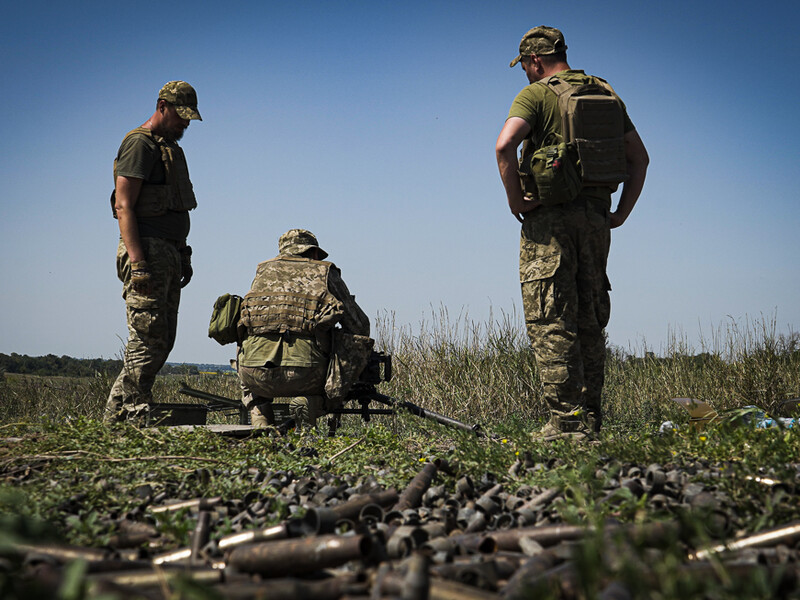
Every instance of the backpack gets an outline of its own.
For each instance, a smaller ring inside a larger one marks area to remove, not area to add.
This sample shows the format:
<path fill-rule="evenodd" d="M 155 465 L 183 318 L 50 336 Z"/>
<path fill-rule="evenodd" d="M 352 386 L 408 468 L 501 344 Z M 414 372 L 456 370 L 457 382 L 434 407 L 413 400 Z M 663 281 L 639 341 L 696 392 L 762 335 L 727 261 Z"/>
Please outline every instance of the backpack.
<path fill-rule="evenodd" d="M 538 199 L 547 205 L 558 204 L 573 200 L 584 186 L 606 186 L 615 189 L 617 185 L 627 179 L 627 167 L 624 142 L 624 110 L 621 100 L 603 80 L 596 78 L 597 82 L 574 85 L 561 80 L 555 75 L 540 81 L 558 96 L 558 104 L 562 119 L 562 139 L 560 143 L 541 147 L 531 154 L 528 164 L 521 165 L 521 175 L 534 178 L 525 188 L 535 184 Z"/>
<path fill-rule="evenodd" d="M 599 82 L 574 85 L 562 81 L 554 75 L 543 80 L 558 96 L 559 109 L 562 116 L 562 127 L 563 141 L 569 144 L 574 144 L 577 150 L 583 185 L 607 185 L 614 186 L 627 180 L 627 166 L 625 157 L 624 134 L 624 109 L 621 101 L 605 81 L 595 78 Z"/>
<path fill-rule="evenodd" d="M 238 337 L 237 328 L 239 321 L 242 302 L 242 297 L 226 293 L 219 297 L 216 301 L 213 309 L 208 331 L 208 336 L 218 342 L 219 344 L 224 345 L 238 341 Z"/>

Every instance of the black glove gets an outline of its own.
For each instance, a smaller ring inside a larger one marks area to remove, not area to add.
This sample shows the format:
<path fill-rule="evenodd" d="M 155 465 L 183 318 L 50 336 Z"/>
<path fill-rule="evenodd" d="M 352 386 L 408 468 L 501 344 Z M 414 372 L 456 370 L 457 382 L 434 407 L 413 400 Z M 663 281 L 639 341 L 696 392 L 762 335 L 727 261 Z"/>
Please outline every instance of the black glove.
<path fill-rule="evenodd" d="M 193 270 L 191 264 L 192 247 L 188 245 L 180 249 L 181 261 L 181 288 L 185 287 L 191 281 L 193 274 Z"/>

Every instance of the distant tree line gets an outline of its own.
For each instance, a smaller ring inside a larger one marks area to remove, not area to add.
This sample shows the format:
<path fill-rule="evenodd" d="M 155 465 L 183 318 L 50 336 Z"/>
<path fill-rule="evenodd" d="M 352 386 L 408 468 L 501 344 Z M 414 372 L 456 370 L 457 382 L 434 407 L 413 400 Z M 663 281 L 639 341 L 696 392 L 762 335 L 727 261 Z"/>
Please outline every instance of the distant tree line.
<path fill-rule="evenodd" d="M 91 377 L 99 375 L 115 376 L 122 368 L 122 361 L 117 359 L 79 359 L 66 356 L 58 356 L 51 354 L 45 356 L 35 357 L 13 353 L 9 355 L 0 353 L 0 372 L 44 376 Z M 199 374 L 197 365 L 179 364 L 168 364 L 161 369 L 160 374 L 164 375 L 175 374 Z"/>

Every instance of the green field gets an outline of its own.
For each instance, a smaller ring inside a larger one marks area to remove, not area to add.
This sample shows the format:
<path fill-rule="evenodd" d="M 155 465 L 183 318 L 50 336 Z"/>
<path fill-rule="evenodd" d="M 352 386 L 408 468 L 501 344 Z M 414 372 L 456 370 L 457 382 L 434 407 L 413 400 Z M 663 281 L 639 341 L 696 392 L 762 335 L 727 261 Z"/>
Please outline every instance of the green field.
<path fill-rule="evenodd" d="M 610 348 L 605 393 L 606 427 L 599 445 L 531 442 L 529 434 L 542 425 L 544 417 L 536 369 L 522 332 L 510 319 L 488 324 L 450 323 L 445 316 L 414 337 L 383 322 L 378 329 L 379 346 L 394 355 L 394 379 L 380 391 L 470 423 L 480 423 L 497 438 L 483 439 L 405 415 L 377 417 L 368 425 L 347 416 L 337 437 L 293 432 L 282 438 L 261 437 L 237 441 L 204 432 L 187 433 L 122 424 L 108 428 L 99 421 L 112 378 L 105 376 L 79 379 L 4 375 L 0 393 L 0 598 L 26 598 L 12 548 L 23 543 L 65 543 L 94 548 L 106 546 L 119 534 L 120 516 L 142 511 L 145 487 L 151 495 L 175 499 L 207 497 L 242 498 L 254 489 L 253 472 L 327 473 L 343 481 L 368 480 L 377 485 L 402 489 L 428 461 L 446 459 L 453 469 L 439 474 L 435 483 L 452 495 L 460 478 L 499 483 L 507 491 L 555 489 L 559 494 L 547 511 L 548 522 L 588 526 L 595 532 L 571 549 L 577 596 L 561 588 L 548 588 L 542 597 L 597 597 L 612 582 L 620 582 L 636 598 L 799 597 L 796 588 L 787 592 L 780 565 L 754 563 L 748 568 L 713 555 L 705 572 L 687 558 L 698 548 L 800 520 L 800 427 L 760 429 L 743 422 L 749 404 L 773 412 L 784 399 L 800 397 L 800 340 L 797 335 L 779 335 L 770 321 L 726 328 L 698 353 L 677 341 L 661 355 L 632 356 Z M 653 493 L 615 484 L 656 464 L 703 488 L 712 503 L 657 502 Z M 236 377 L 216 375 L 160 377 L 154 392 L 159 402 L 191 401 L 177 392 L 181 383 L 235 399 L 239 395 Z M 602 531 L 611 525 L 678 523 L 682 534 L 657 548 L 624 539 L 610 551 Z M 197 515 L 181 511 L 158 518 L 160 552 L 188 546 Z M 723 417 L 701 430 L 688 426 L 688 414 L 669 399 L 688 396 L 709 402 Z M 100 597 L 79 569 L 62 575 L 62 598 Z M 219 590 L 175 586 L 158 597 L 217 598 Z M 280 505 L 263 524 L 278 523 L 290 516 L 289 507 Z M 233 531 L 234 524 L 221 521 L 211 535 L 219 537 Z M 796 538 L 784 548 L 789 563 L 797 564 Z M 659 436 L 659 425 L 670 419 L 679 429 Z M 718 512 L 727 514 L 724 528 L 709 527 Z M 212 418 L 235 423 L 235 416 Z"/>

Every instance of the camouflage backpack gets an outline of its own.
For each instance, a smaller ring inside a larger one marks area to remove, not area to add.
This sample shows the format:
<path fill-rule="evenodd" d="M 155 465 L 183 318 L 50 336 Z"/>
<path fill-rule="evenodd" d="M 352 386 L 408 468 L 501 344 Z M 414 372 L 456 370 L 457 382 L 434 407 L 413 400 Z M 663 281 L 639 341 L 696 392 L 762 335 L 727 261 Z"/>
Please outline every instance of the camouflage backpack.
<path fill-rule="evenodd" d="M 230 294 L 224 294 L 217 299 L 214 305 L 208 331 L 208 336 L 218 342 L 219 344 L 224 345 L 238 341 L 237 327 L 239 322 L 242 301 L 242 297 Z"/>
<path fill-rule="evenodd" d="M 563 81 L 555 75 L 544 79 L 539 82 L 558 95 L 558 104 L 562 119 L 562 139 L 560 143 L 541 147 L 531 154 L 528 163 L 521 165 L 521 175 L 533 178 L 538 197 L 545 204 L 557 204 L 573 200 L 584 186 L 606 186 L 615 190 L 618 184 L 627 179 L 627 169 L 624 141 L 624 109 L 621 101 L 606 82 L 599 78 L 594 78 L 595 82 L 574 85 Z"/>

